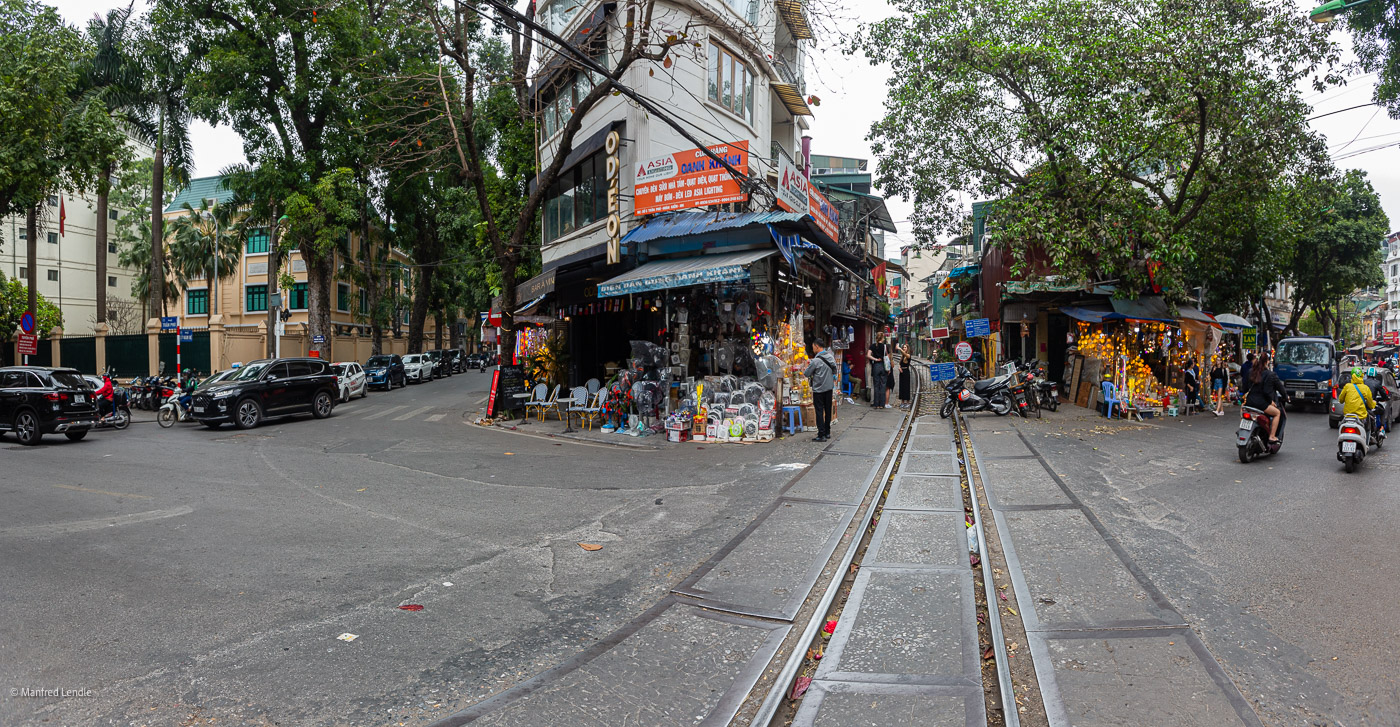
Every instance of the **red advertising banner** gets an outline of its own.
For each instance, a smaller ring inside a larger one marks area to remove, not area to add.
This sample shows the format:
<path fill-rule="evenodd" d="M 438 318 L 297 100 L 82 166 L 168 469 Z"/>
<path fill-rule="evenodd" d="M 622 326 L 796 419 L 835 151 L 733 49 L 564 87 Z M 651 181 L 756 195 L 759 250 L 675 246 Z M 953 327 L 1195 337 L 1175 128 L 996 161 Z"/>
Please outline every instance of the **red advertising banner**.
<path fill-rule="evenodd" d="M 1400 331 L 1390 331 L 1384 333 L 1384 341 L 1386 345 L 1395 345 L 1400 344 Z"/>
<path fill-rule="evenodd" d="M 949 329 L 945 327 L 940 328 L 933 328 L 930 332 L 930 338 L 937 340 L 947 338 L 949 337 Z"/>
<path fill-rule="evenodd" d="M 697 148 L 641 162 L 637 165 L 634 182 L 634 214 L 643 215 L 667 211 L 744 201 L 746 196 L 739 184 L 723 166 Z M 742 174 L 748 175 L 749 155 L 748 141 L 707 147 Z"/>
<path fill-rule="evenodd" d="M 839 231 L 838 210 L 829 200 L 818 191 L 816 185 L 808 185 L 809 201 L 808 214 L 816 223 L 819 228 L 833 241 L 839 242 Z"/>

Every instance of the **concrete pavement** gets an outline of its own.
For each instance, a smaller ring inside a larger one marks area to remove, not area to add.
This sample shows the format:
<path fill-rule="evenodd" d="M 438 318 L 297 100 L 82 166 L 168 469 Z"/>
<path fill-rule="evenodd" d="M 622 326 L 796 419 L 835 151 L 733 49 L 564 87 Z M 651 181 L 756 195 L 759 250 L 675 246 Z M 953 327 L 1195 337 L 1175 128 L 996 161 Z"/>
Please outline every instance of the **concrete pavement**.
<path fill-rule="evenodd" d="M 1112 422 L 1068 405 L 1040 420 L 970 416 L 976 460 L 1008 561 L 1010 578 L 1051 725 L 1390 725 L 1400 723 L 1400 699 L 1392 652 L 1400 584 L 1392 524 L 1400 513 L 1400 492 L 1389 453 L 1369 458 L 1361 472 L 1347 476 L 1335 459 L 1335 436 L 1321 413 L 1293 413 L 1281 455 L 1244 466 L 1234 458 L 1235 409 L 1226 417 L 1199 416 L 1156 423 Z"/>

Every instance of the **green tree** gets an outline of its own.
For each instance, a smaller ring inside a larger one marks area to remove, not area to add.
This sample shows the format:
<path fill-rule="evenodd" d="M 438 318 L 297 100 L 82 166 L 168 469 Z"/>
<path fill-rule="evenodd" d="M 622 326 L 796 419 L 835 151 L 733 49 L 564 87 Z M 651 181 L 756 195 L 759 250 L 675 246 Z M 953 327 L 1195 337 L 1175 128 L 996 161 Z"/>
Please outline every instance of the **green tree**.
<path fill-rule="evenodd" d="M 184 279 L 199 279 L 211 282 L 209 315 L 218 314 L 219 286 L 224 278 L 237 275 L 245 239 L 245 229 L 238 208 L 228 204 L 210 204 L 208 200 L 202 200 L 197 207 L 187 202 L 182 205 L 183 214 L 172 222 L 167 251 L 172 265 Z"/>
<path fill-rule="evenodd" d="M 1392 118 L 1400 119 L 1400 5 L 1386 0 L 1374 0 L 1348 10 L 1345 15 L 1347 24 L 1353 35 L 1354 47 L 1360 68 L 1377 76 L 1373 99 L 1385 107 Z"/>
<path fill-rule="evenodd" d="M 14 332 L 19 329 L 20 318 L 29 308 L 27 286 L 17 279 L 7 279 L 0 273 L 0 341 L 9 342 L 13 340 Z M 37 307 L 35 318 L 35 331 L 42 337 L 47 338 L 53 327 L 62 327 L 63 319 L 61 310 L 43 297 L 36 294 Z"/>
<path fill-rule="evenodd" d="M 160 285 L 159 289 L 163 299 L 152 305 L 150 280 L 152 235 L 150 226 L 154 159 L 131 160 L 117 169 L 110 197 L 111 203 L 122 212 L 115 224 L 113 234 L 118 246 L 119 265 L 135 270 L 131 294 L 142 302 L 143 314 L 147 316 L 152 309 L 159 310 L 158 316 L 164 314 L 166 304 L 178 302 L 180 292 L 178 288 Z M 178 271 L 167 257 L 161 256 L 162 280 L 178 279 Z M 163 211 L 173 200 L 173 192 L 166 191 L 159 207 Z"/>
<path fill-rule="evenodd" d="M 332 309 L 331 286 L 336 277 L 335 262 L 337 251 L 348 256 L 348 235 L 359 220 L 363 191 L 357 184 L 353 170 L 340 167 L 323 176 L 307 193 L 295 192 L 284 200 L 285 218 L 281 244 L 285 250 L 297 249 L 307 262 L 310 327 L 312 331 L 324 331 L 328 336 L 331 329 L 330 314 Z"/>
<path fill-rule="evenodd" d="M 1349 170 L 1338 179 L 1317 180 L 1302 187 L 1297 196 L 1298 208 L 1315 210 L 1314 221 L 1299 237 L 1286 272 L 1288 281 L 1294 285 L 1293 309 L 1286 330 L 1297 330 L 1304 312 L 1312 310 L 1326 335 L 1340 335 L 1343 307 L 1355 289 L 1384 284 L 1382 243 L 1389 229 L 1389 221 L 1381 206 L 1379 198 L 1363 170 Z"/>
<path fill-rule="evenodd" d="M 1238 195 L 1258 199 L 1271 180 L 1320 153 L 1321 144 L 1306 126 L 1307 110 L 1296 87 L 1336 56 L 1325 35 L 1289 6 L 1255 0 L 1187 4 L 1170 0 L 982 0 L 975 4 L 894 0 L 900 15 L 862 29 L 856 44 L 872 61 L 893 63 L 885 116 L 871 129 L 872 148 L 880 158 L 876 180 L 886 191 L 915 200 L 914 229 L 923 242 L 940 233 L 956 233 L 965 215 L 960 193 L 1001 200 L 992 221 L 995 242 L 1010 249 L 1019 268 L 1038 255 L 1046 255 L 1059 273 L 1083 281 L 1113 278 L 1129 293 L 1143 288 L 1153 270 L 1156 282 L 1178 290 L 1204 238 L 1190 233 L 1214 198 Z"/>

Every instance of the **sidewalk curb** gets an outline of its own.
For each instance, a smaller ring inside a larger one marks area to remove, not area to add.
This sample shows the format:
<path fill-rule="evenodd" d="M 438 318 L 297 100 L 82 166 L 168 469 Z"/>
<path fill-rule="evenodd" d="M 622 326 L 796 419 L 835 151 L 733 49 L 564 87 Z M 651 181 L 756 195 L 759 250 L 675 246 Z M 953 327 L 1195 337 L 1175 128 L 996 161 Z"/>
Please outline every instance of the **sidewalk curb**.
<path fill-rule="evenodd" d="M 647 451 L 660 451 L 665 447 L 623 441 L 617 442 L 607 442 L 561 432 L 550 433 L 521 430 L 518 426 L 501 423 L 494 423 L 485 428 L 492 429 L 507 433 L 541 439 L 564 439 L 583 444 L 595 446 Z"/>

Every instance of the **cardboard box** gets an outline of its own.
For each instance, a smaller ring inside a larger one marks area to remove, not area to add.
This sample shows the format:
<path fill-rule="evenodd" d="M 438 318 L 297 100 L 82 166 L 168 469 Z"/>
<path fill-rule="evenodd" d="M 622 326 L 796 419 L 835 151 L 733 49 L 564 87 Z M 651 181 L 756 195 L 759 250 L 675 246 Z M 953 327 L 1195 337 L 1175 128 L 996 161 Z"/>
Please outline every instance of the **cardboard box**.
<path fill-rule="evenodd" d="M 801 405 L 802 419 L 802 423 L 805 431 L 810 432 L 816 431 L 816 418 L 814 405 L 809 403 Z"/>

